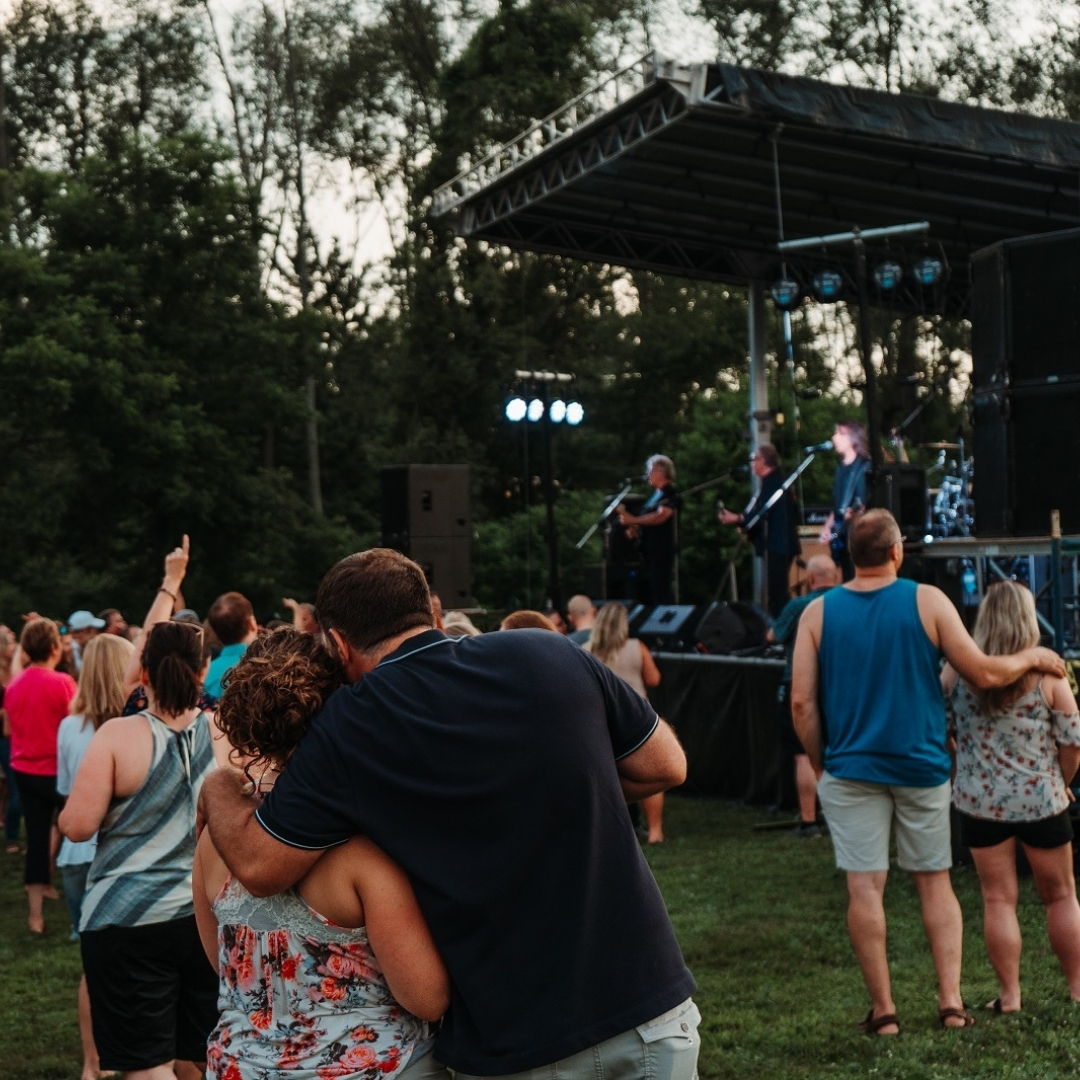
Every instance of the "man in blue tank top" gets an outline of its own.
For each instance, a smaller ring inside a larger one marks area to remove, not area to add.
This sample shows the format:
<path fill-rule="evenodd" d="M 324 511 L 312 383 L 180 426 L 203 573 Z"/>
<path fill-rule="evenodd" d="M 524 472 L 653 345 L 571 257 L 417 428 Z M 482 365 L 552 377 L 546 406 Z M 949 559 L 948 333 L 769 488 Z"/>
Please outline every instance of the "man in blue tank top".
<path fill-rule="evenodd" d="M 913 874 L 938 980 L 938 1018 L 944 1028 L 961 1028 L 975 1023 L 960 995 L 962 915 L 948 876 L 951 863 L 949 808 L 951 759 L 946 744 L 946 718 L 939 674 L 942 654 L 969 684 L 983 688 L 1008 685 L 1032 669 L 1061 675 L 1065 667 L 1053 651 L 1038 647 L 1010 656 L 986 656 L 969 636 L 954 606 L 940 590 L 898 577 L 904 554 L 900 527 L 886 510 L 871 510 L 851 522 L 848 545 L 855 570 L 854 580 L 813 602 L 802 616 L 794 655 L 792 705 L 796 731 L 819 777 L 818 793 L 832 834 L 838 868 L 847 871 L 849 934 L 873 1004 L 859 1027 L 871 1034 L 891 1035 L 900 1032 L 888 972 L 883 898 L 889 863 L 889 833 L 895 830 L 899 866 Z"/>

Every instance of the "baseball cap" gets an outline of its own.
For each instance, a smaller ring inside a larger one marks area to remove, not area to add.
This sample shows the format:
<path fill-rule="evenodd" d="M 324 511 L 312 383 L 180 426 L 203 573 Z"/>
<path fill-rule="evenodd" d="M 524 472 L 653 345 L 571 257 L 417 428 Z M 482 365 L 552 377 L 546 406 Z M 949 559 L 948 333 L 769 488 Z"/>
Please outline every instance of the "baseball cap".
<path fill-rule="evenodd" d="M 88 610 L 79 610 L 72 613 L 67 622 L 69 631 L 79 631 L 90 628 L 100 629 L 104 628 L 105 624 L 104 620 L 97 618 Z"/>

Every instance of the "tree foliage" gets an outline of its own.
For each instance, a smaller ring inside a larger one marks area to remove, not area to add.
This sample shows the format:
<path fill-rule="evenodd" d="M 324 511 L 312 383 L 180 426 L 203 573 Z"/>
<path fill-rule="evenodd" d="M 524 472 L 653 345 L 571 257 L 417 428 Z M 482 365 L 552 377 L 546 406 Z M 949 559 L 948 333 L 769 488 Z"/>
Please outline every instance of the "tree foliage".
<path fill-rule="evenodd" d="M 740 290 L 461 241 L 429 213 L 433 187 L 611 72 L 663 17 L 654 0 L 251 0 L 226 20 L 212 0 L 18 0 L 0 27 L 0 437 L 0 614 L 144 603 L 162 555 L 186 530 L 194 540 L 191 600 L 204 608 L 218 591 L 240 587 L 269 612 L 283 593 L 309 595 L 331 559 L 379 537 L 379 469 L 400 462 L 467 463 L 472 467 L 476 593 L 487 605 L 542 602 L 544 549 L 539 447 L 501 417 L 515 368 L 573 372 L 588 422 L 554 439 L 560 554 L 568 590 L 580 589 L 598 548 L 572 546 L 623 475 L 637 475 L 648 453 L 672 453 L 687 486 L 719 475 L 746 458 L 746 299 Z M 1001 0 L 949 0 L 931 9 L 908 0 L 694 0 L 695 17 L 716 34 L 723 61 L 1071 117 L 1080 112 L 1077 24 L 1060 4 L 1021 41 L 1004 33 L 1016 16 Z M 790 365 L 778 316 L 770 321 L 771 405 L 784 415 L 775 439 L 788 460 L 860 406 L 851 313 L 807 307 L 794 316 Z M 929 312 L 919 317 L 875 312 L 884 427 L 899 423 L 930 388 L 936 393 L 911 431 L 942 439 L 957 427 L 968 329 Z M 736 477 L 688 502 L 682 535 L 684 595 L 703 601 L 716 594 L 736 538 L 715 525 L 713 501 L 745 502 L 747 481 Z M 369 265 L 349 245 L 338 214 L 386 226 L 393 252 Z M 317 419 L 324 514 L 311 508 L 311 422 Z M 822 500 L 829 478 L 809 472 L 803 498 Z"/>

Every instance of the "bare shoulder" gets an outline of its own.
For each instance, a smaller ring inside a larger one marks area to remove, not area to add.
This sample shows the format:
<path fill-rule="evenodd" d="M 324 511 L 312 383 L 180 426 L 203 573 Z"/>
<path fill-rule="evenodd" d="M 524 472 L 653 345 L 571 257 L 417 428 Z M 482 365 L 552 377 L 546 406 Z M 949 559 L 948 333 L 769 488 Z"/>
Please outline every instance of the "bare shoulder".
<path fill-rule="evenodd" d="M 1042 691 L 1047 703 L 1053 710 L 1063 713 L 1073 713 L 1077 711 L 1077 704 L 1072 690 L 1067 678 L 1050 675 L 1045 675 L 1042 680 Z"/>
<path fill-rule="evenodd" d="M 103 723 L 94 736 L 94 741 L 104 748 L 119 750 L 131 746 L 133 740 L 150 739 L 150 730 L 145 718 L 140 715 L 113 718 Z"/>
<path fill-rule="evenodd" d="M 823 625 L 824 605 L 825 597 L 821 596 L 814 599 L 804 610 L 799 620 L 799 629 L 800 635 L 804 630 L 813 633 L 815 638 Z"/>

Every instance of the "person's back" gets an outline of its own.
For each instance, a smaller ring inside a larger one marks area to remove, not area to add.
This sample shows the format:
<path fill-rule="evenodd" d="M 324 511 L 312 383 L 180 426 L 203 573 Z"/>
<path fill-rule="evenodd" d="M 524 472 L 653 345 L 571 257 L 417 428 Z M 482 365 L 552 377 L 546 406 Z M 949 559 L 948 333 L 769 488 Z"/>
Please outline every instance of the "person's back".
<path fill-rule="evenodd" d="M 331 825 L 343 813 L 407 870 L 453 980 L 452 1004 L 437 1045 L 436 1057 L 469 1074 L 510 1073 L 558 1060 L 685 1002 L 695 985 L 681 957 L 659 893 L 633 832 L 612 758 L 633 752 L 657 724 L 654 711 L 594 659 L 558 634 L 524 630 L 451 641 L 435 630 L 413 636 L 357 683 L 335 693 L 303 742 L 259 817 L 268 832 L 289 842 L 330 844 L 345 838 Z M 331 790 L 348 803 L 340 808 L 326 803 Z M 337 762 L 337 774 L 325 774 L 329 759 Z"/>
<path fill-rule="evenodd" d="M 845 585 L 824 594 L 820 654 L 823 711 L 829 735 L 825 749 L 825 767 L 832 776 L 878 783 L 929 786 L 947 781 L 951 763 L 945 743 L 944 705 L 938 680 L 940 652 L 927 636 L 918 610 L 916 582 L 900 578 L 879 588 L 859 591 Z"/>
<path fill-rule="evenodd" d="M 203 867 L 195 885 L 215 893 L 210 907 L 217 923 L 216 956 L 220 979 L 219 1022 L 208 1043 L 208 1076 L 233 1080 L 262 1080 L 273 1075 L 326 1074 L 341 1078 L 397 1075 L 431 1048 L 433 1025 L 400 1005 L 373 949 L 363 910 L 356 914 L 356 898 L 351 889 L 352 877 L 371 845 L 356 839 L 325 854 L 298 886 L 266 898 L 256 898 L 231 877 L 213 849 L 199 848 Z M 446 1078 L 444 1070 L 431 1073 Z"/>

